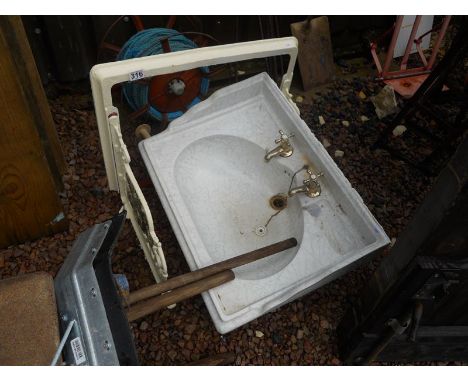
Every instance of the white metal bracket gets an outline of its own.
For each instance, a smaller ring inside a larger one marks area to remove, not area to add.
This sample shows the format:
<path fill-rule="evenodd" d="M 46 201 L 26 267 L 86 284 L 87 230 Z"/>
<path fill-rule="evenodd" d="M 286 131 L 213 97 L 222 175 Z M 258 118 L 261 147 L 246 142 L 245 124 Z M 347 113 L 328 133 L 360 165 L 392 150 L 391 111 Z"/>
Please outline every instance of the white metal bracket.
<path fill-rule="evenodd" d="M 110 190 L 114 190 L 120 193 L 122 201 L 150 265 L 157 282 L 167 279 L 167 270 L 164 255 L 159 241 L 154 231 L 153 220 L 147 203 L 129 166 L 130 158 L 125 144 L 122 139 L 119 118 L 118 109 L 113 106 L 111 90 L 114 85 L 129 81 L 132 73 L 139 73 L 140 78 L 149 77 L 182 71 L 205 66 L 216 65 L 252 59 L 283 55 L 290 57 L 287 71 L 283 76 L 280 88 L 296 112 L 300 113 L 289 92 L 292 81 L 293 72 L 297 56 L 298 44 L 296 37 L 279 38 L 200 48 L 96 65 L 91 69 L 90 76 L 96 115 L 107 176 Z"/>

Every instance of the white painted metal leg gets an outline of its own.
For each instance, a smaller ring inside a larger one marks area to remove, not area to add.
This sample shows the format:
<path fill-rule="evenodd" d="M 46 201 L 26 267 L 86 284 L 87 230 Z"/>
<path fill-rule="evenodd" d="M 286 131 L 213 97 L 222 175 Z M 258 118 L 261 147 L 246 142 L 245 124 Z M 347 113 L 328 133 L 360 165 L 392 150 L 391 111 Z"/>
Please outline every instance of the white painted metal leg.
<path fill-rule="evenodd" d="M 157 282 L 159 282 L 167 279 L 167 268 L 164 255 L 161 244 L 154 231 L 153 219 L 148 205 L 130 167 L 130 157 L 121 134 L 118 112 L 116 107 L 106 109 L 111 116 L 108 119 L 113 144 L 115 165 L 120 194 L 124 207 L 135 231 L 146 258 L 151 268 L 153 274 Z"/>

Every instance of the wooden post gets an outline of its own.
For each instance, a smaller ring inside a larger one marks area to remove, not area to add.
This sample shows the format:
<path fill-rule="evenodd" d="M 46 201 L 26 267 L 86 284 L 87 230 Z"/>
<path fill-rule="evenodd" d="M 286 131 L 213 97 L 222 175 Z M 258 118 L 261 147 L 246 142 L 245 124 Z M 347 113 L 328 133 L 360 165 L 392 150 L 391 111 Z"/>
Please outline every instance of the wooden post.
<path fill-rule="evenodd" d="M 62 186 L 61 178 L 65 165 L 50 111 L 30 47 L 20 17 L 16 16 L 0 16 L 0 190 L 0 248 L 64 230 L 68 226 L 57 192 Z"/>
<path fill-rule="evenodd" d="M 299 51 L 298 56 L 298 61 L 303 84 L 304 90 L 308 91 L 319 85 L 322 85 L 332 80 L 335 74 L 335 70 L 328 19 L 326 16 L 314 18 L 309 17 L 306 21 L 291 24 L 291 32 L 298 40 Z"/>

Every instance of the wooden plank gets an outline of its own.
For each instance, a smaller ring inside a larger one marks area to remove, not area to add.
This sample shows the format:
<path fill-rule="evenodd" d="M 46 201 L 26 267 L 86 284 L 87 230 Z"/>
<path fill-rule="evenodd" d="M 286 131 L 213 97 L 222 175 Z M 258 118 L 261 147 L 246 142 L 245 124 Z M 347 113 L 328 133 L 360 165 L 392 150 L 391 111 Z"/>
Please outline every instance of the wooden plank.
<path fill-rule="evenodd" d="M 0 84 L 0 248 L 64 230 L 67 226 L 57 192 L 63 159 L 59 151 L 58 140 L 54 143 L 53 137 L 55 132 L 51 116 L 29 46 L 19 17 L 1 16 L 0 22 Z"/>
<path fill-rule="evenodd" d="M 37 131 L 55 183 L 59 189 L 63 190 L 62 176 L 66 166 L 56 130 L 44 90 L 42 86 L 40 77 L 20 16 L 6 16 L 0 18 L 0 33 L 3 35 L 13 62 L 17 68 L 23 69 L 17 71 L 27 106 L 34 120 Z"/>
<path fill-rule="evenodd" d="M 130 305 L 137 302 L 171 290 L 216 274 L 220 272 L 232 269 L 272 255 L 296 246 L 298 241 L 294 238 L 290 238 L 255 250 L 209 266 L 169 279 L 159 284 L 152 285 L 148 287 L 140 289 L 130 294 L 128 301 Z"/>
<path fill-rule="evenodd" d="M 172 305 L 201 293 L 230 281 L 234 280 L 235 276 L 233 270 L 226 270 L 224 271 L 187 285 L 181 287 L 159 296 L 135 304 L 130 307 L 127 316 L 129 321 L 133 321 L 171 305 Z"/>
<path fill-rule="evenodd" d="M 291 24 L 291 32 L 298 40 L 298 61 L 304 88 L 306 91 L 310 90 L 315 86 L 325 84 L 333 79 L 335 74 L 335 68 L 333 60 L 333 54 L 328 19 L 326 16 L 310 19 L 309 17 L 306 21 Z"/>

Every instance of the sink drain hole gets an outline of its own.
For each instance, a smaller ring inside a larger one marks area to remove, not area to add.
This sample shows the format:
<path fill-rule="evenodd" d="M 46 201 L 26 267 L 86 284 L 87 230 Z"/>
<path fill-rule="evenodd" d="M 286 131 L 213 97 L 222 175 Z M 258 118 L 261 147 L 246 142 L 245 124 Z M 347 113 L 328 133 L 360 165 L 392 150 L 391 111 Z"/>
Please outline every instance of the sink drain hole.
<path fill-rule="evenodd" d="M 264 236 L 267 232 L 267 228 L 264 226 L 257 226 L 255 230 L 255 234 L 259 236 Z"/>
<path fill-rule="evenodd" d="M 288 200 L 286 195 L 282 194 L 279 194 L 272 197 L 271 197 L 269 202 L 271 207 L 276 210 L 280 211 L 287 207 Z"/>

